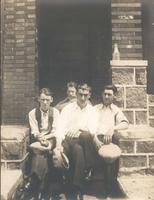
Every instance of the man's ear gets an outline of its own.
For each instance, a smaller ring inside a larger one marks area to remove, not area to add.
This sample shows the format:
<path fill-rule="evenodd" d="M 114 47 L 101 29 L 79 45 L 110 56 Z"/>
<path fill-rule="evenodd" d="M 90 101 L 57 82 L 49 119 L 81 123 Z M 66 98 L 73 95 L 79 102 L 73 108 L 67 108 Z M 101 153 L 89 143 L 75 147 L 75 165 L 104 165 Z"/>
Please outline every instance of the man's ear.
<path fill-rule="evenodd" d="M 51 104 L 53 101 L 53 97 L 51 95 Z"/>

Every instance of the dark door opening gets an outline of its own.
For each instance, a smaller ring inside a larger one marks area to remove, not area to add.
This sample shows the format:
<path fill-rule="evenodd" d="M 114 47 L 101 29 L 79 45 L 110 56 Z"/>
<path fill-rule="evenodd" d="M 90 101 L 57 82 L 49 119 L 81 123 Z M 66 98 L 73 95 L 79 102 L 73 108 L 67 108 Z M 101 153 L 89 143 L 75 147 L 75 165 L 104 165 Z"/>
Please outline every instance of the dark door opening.
<path fill-rule="evenodd" d="M 92 97 L 97 102 L 99 99 L 101 89 L 106 84 L 110 82 L 110 63 L 112 51 L 111 42 L 111 10 L 110 6 L 111 4 L 109 0 L 97 0 L 89 1 L 85 0 L 79 1 L 73 1 L 65 0 L 67 1 L 53 0 L 38 0 L 38 44 L 39 66 L 39 87 L 50 87 L 54 93 L 55 98 L 54 101 L 55 103 L 64 98 L 66 91 L 65 85 L 70 81 L 76 81 L 77 83 L 84 82 L 89 83 L 92 87 L 93 94 Z"/>

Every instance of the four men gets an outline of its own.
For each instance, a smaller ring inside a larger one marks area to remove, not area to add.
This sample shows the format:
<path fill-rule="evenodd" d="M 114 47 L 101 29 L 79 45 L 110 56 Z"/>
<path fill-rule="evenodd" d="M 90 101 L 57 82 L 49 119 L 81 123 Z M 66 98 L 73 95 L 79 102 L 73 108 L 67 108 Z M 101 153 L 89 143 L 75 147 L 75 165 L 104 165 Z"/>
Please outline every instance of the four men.
<path fill-rule="evenodd" d="M 72 192 L 68 199 L 72 200 L 76 200 L 79 194 L 81 198 L 81 194 L 83 191 L 83 184 L 85 179 L 94 166 L 96 157 L 98 157 L 98 151 L 102 145 L 108 144 L 112 142 L 116 144 L 115 136 L 116 130 L 125 129 L 128 127 L 128 122 L 122 111 L 117 106 L 112 103 L 117 89 L 115 86 L 111 85 L 106 86 L 102 94 L 102 103 L 97 105 L 94 107 L 88 103 L 91 93 L 91 88 L 85 83 L 77 86 L 77 90 L 75 84 L 72 82 L 67 85 L 68 90 L 67 91 L 68 97 L 56 106 L 61 112 L 60 117 L 58 111 L 54 108 L 50 107 L 53 98 L 48 89 L 45 88 L 40 91 L 40 97 L 39 99 L 40 107 L 32 110 L 29 114 L 29 121 L 31 129 L 31 134 L 33 137 L 34 141 L 38 141 L 43 146 L 49 145 L 47 141 L 51 142 L 50 152 L 55 147 L 62 152 L 68 157 L 70 164 L 67 179 L 72 186 L 71 188 Z M 117 160 L 111 164 L 107 164 L 102 158 L 102 165 L 103 165 L 106 190 L 106 195 L 108 196 L 114 191 L 112 191 L 115 187 L 117 179 L 118 169 L 118 160 Z M 32 165 L 31 172 L 35 172 L 42 181 L 49 170 L 48 160 L 48 156 L 40 157 L 35 155 L 35 160 L 32 159 Z M 69 98 L 70 94 L 73 93 L 71 98 Z M 39 165 L 42 165 L 42 169 L 40 169 Z M 72 92 L 68 91 L 72 89 Z"/>

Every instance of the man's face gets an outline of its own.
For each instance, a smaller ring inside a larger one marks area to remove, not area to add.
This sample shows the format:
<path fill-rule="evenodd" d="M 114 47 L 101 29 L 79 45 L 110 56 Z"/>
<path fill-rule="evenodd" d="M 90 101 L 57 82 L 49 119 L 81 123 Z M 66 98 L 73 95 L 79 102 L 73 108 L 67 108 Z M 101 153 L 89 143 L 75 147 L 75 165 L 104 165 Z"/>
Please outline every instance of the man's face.
<path fill-rule="evenodd" d="M 90 97 L 90 93 L 89 90 L 83 89 L 78 89 L 77 94 L 77 101 L 79 104 L 84 106 L 85 105 L 86 105 Z"/>
<path fill-rule="evenodd" d="M 114 98 L 114 94 L 113 90 L 105 89 L 103 93 L 102 94 L 103 104 L 106 106 L 110 105 L 111 104 L 112 104 Z"/>
<path fill-rule="evenodd" d="M 76 97 L 76 88 L 72 87 L 68 87 L 67 91 L 67 95 L 69 99 L 77 98 Z"/>
<path fill-rule="evenodd" d="M 49 109 L 51 102 L 52 104 L 53 98 L 50 96 L 46 95 L 43 93 L 42 93 L 39 98 L 40 106 L 41 110 L 46 111 Z"/>

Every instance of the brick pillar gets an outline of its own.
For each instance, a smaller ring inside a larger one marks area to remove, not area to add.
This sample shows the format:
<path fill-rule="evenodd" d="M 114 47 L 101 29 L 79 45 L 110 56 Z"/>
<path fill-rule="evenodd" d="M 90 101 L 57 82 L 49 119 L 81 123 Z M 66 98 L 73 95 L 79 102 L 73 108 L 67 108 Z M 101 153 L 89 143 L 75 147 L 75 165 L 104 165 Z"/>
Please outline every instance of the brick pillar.
<path fill-rule="evenodd" d="M 117 43 L 120 51 L 121 59 L 124 60 L 132 60 L 141 59 L 143 58 L 142 51 L 142 35 L 141 8 L 141 4 L 140 0 L 112 0 L 111 6 L 112 10 L 112 45 L 114 45 L 114 43 Z"/>
<path fill-rule="evenodd" d="M 3 108 L 2 111 L 2 124 L 24 124 L 25 120 L 26 113 L 34 106 L 34 98 L 36 94 L 37 89 L 36 84 L 37 79 L 36 74 L 37 69 L 36 68 L 36 19 L 36 5 L 35 0 L 2 0 L 2 19 L 3 17 L 2 26 L 3 33 L 2 36 L 2 57 L 3 55 L 2 68 L 3 81 L 2 92 L 3 96 L 2 103 Z"/>

